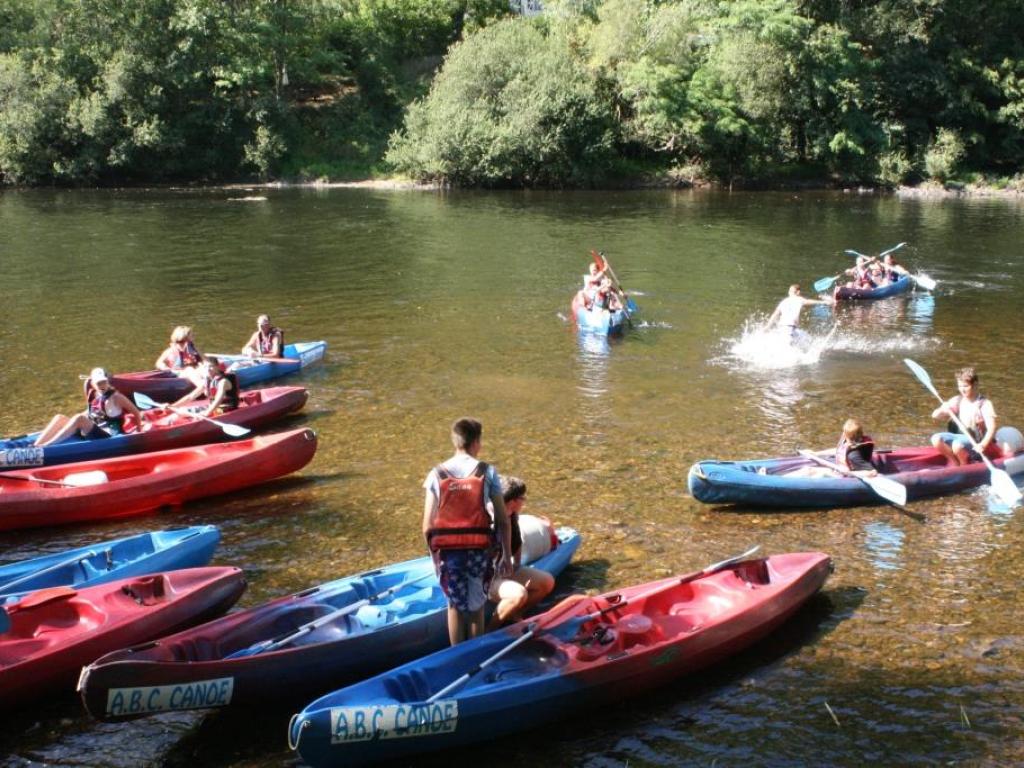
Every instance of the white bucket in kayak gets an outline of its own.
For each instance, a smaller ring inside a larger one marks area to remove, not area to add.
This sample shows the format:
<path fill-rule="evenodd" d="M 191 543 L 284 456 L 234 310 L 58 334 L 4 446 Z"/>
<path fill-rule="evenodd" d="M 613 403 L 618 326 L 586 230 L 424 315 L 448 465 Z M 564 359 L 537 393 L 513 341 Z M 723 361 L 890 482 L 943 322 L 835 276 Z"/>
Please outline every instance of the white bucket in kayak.
<path fill-rule="evenodd" d="M 63 483 L 74 487 L 84 487 L 102 484 L 108 482 L 108 478 L 105 472 L 101 470 L 94 470 L 67 474 L 62 480 Z"/>

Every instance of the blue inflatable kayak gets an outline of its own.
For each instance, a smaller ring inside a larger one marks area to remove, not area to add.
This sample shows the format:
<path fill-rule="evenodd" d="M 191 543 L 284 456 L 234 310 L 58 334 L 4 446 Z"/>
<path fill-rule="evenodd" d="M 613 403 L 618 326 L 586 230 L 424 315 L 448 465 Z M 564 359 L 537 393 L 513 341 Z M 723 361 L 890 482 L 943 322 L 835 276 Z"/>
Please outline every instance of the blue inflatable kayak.
<path fill-rule="evenodd" d="M 324 584 L 144 645 L 107 654 L 84 669 L 78 685 L 84 704 L 93 716 L 108 721 L 134 718 L 163 711 L 290 702 L 299 705 L 330 690 L 445 647 L 448 643 L 446 603 L 430 558 L 422 557 Z M 571 528 L 556 528 L 557 546 L 530 564 L 557 576 L 568 564 L 580 543 L 580 535 Z"/>
<path fill-rule="evenodd" d="M 571 309 L 578 331 L 584 332 L 608 335 L 620 333 L 632 317 L 638 310 L 638 306 L 632 298 L 627 299 L 627 311 L 618 310 L 613 311 L 598 309 L 587 309 L 584 302 L 582 290 L 573 297 L 571 304 Z"/>
<path fill-rule="evenodd" d="M 238 377 L 239 387 L 243 389 L 287 375 L 295 373 L 323 359 L 327 345 L 326 340 L 285 345 L 281 358 L 253 358 L 243 355 L 220 355 L 219 360 L 229 366 L 228 370 Z M 194 385 L 186 379 L 176 376 L 173 372 L 162 370 L 151 370 L 138 372 L 117 374 L 111 377 L 111 382 L 116 389 L 129 395 L 135 392 L 140 392 L 160 402 L 171 402 L 194 390 Z"/>
<path fill-rule="evenodd" d="M 834 297 L 837 301 L 842 300 L 870 300 L 881 299 L 909 292 L 915 283 L 909 276 L 903 275 L 897 281 L 872 288 L 857 288 L 846 286 L 838 286 L 834 293 Z"/>
<path fill-rule="evenodd" d="M 0 566 L 0 604 L 14 602 L 26 593 L 50 587 L 67 586 L 77 589 L 89 587 L 119 579 L 172 570 L 203 566 L 209 562 L 220 540 L 219 529 L 211 524 L 158 531 L 102 542 L 41 557 Z"/>

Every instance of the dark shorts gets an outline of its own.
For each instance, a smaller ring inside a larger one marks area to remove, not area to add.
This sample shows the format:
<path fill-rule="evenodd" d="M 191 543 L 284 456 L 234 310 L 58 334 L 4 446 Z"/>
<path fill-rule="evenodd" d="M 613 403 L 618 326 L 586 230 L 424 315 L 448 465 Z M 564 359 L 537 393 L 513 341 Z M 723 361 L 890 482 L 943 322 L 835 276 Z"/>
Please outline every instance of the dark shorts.
<path fill-rule="evenodd" d="M 90 431 L 86 434 L 82 435 L 83 439 L 91 440 L 96 439 L 103 439 L 111 437 L 112 433 L 107 432 L 106 430 L 95 424 L 92 424 Z"/>
<path fill-rule="evenodd" d="M 438 560 L 440 583 L 450 605 L 461 613 L 471 613 L 483 608 L 487 600 L 487 594 L 494 571 L 492 551 L 484 549 L 441 550 L 438 554 Z"/>

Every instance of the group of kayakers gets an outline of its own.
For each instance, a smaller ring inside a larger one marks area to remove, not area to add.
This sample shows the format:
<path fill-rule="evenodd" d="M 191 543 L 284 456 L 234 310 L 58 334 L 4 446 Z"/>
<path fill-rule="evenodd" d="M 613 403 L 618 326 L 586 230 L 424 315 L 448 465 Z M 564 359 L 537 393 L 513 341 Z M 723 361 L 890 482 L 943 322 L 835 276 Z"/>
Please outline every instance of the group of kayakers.
<path fill-rule="evenodd" d="M 607 274 L 607 269 L 599 266 L 595 261 L 589 265 L 589 271 L 583 278 L 582 296 L 585 309 L 612 312 L 621 310 L 624 306 L 621 288 L 616 285 L 611 276 Z"/>
<path fill-rule="evenodd" d="M 208 417 L 238 408 L 240 389 L 233 367 L 224 364 L 217 355 L 201 353 L 196 346 L 193 329 L 184 325 L 173 328 L 169 345 L 156 360 L 155 367 L 189 381 L 195 388 L 174 402 L 154 410 L 172 410 L 198 399 L 207 398 L 209 403 L 201 415 Z M 77 434 L 84 439 L 101 439 L 115 435 L 145 430 L 147 423 L 137 405 L 114 387 L 105 369 L 97 366 L 84 380 L 86 407 L 84 411 L 71 417 L 60 414 L 54 416 L 35 441 L 35 446 L 44 447 L 65 440 Z M 283 349 L 283 331 L 272 324 L 268 315 L 262 314 L 257 317 L 257 328 L 240 352 L 250 358 L 279 358 Z"/>

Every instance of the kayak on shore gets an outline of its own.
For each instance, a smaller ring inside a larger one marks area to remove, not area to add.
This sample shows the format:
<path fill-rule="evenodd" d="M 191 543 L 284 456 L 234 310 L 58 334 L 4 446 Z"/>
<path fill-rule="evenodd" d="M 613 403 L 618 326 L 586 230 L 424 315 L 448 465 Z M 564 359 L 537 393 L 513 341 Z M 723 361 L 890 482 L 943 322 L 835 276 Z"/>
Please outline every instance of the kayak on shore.
<path fill-rule="evenodd" d="M 263 358 L 244 355 L 219 355 L 218 360 L 228 367 L 227 371 L 236 375 L 240 389 L 295 373 L 322 359 L 328 346 L 326 341 L 293 343 L 285 346 L 280 358 Z M 165 370 L 150 370 L 137 372 L 116 374 L 110 377 L 111 384 L 119 391 L 127 395 L 139 392 L 161 402 L 172 402 L 193 391 L 195 385 L 187 379 L 177 376 L 174 372 Z"/>
<path fill-rule="evenodd" d="M 815 462 L 802 455 L 784 457 L 735 461 L 705 460 L 691 465 L 687 480 L 689 491 L 696 500 L 709 504 L 732 504 L 757 507 L 817 508 L 885 504 L 885 499 L 873 490 L 865 480 L 849 476 L 811 477 L 790 474 L 816 466 Z M 959 492 L 984 485 L 989 482 L 990 472 L 984 463 L 978 462 L 960 466 L 948 466 L 945 458 L 932 446 L 875 451 L 872 461 L 880 476 L 905 486 L 907 501 Z M 1008 458 L 996 454 L 992 459 L 993 464 L 1014 476 L 1024 475 L 1024 451 Z"/>
<path fill-rule="evenodd" d="M 400 758 L 482 741 L 547 725 L 558 719 L 645 692 L 728 657 L 770 634 L 821 588 L 830 572 L 830 557 L 813 551 L 717 565 L 698 573 L 634 586 L 593 597 L 576 594 L 545 613 L 493 633 L 467 641 L 318 699 L 291 719 L 288 744 L 312 767 L 347 766 Z"/>
<path fill-rule="evenodd" d="M 448 644 L 446 602 L 430 557 L 422 557 L 330 582 L 228 616 L 144 646 L 116 651 L 96 660 L 83 670 L 78 686 L 86 709 L 102 721 L 130 719 L 173 709 L 280 705 L 288 701 L 295 707 L 336 687 L 357 680 L 439 649 Z M 582 538 L 570 527 L 553 529 L 558 544 L 529 564 L 557 576 L 568 565 Z M 213 681 L 228 681 L 226 687 L 213 697 L 203 695 L 170 697 L 153 692 L 174 690 L 206 692 Z M 141 691 L 140 697 L 118 696 L 125 691 Z"/>
<path fill-rule="evenodd" d="M 296 429 L 290 431 L 231 442 L 217 443 L 25 470 L 0 472 L 0 530 L 43 527 L 127 517 L 207 497 L 231 492 L 275 479 L 299 470 L 311 461 L 317 449 L 317 437 L 311 429 Z"/>
<path fill-rule="evenodd" d="M 241 570 L 229 567 L 206 567 L 129 578 L 78 590 L 68 587 L 56 587 L 35 592 L 2 609 L 7 627 L 0 635 L 0 709 L 21 707 L 30 699 L 54 692 L 71 693 L 82 666 L 117 648 L 150 640 L 221 614 L 237 601 L 247 585 Z"/>
<path fill-rule="evenodd" d="M 194 415 L 165 412 L 156 413 L 154 418 L 147 411 L 145 430 L 97 439 L 85 439 L 75 435 L 64 441 L 43 447 L 33 446 L 39 432 L 0 441 L 0 469 L 45 466 L 182 447 L 225 440 L 229 437 L 218 424 Z M 215 417 L 217 422 L 253 429 L 269 425 L 289 414 L 301 410 L 309 396 L 305 388 L 298 387 L 274 387 L 241 393 L 239 408 Z M 207 400 L 197 400 L 187 411 L 200 414 L 207 406 Z"/>
<path fill-rule="evenodd" d="M 16 562 L 0 567 L 0 605 L 16 601 L 29 592 L 51 587 L 68 586 L 80 589 L 119 579 L 171 570 L 204 566 L 209 562 L 220 540 L 220 532 L 215 525 L 202 525 L 146 533 L 97 543 L 36 558 Z"/>

